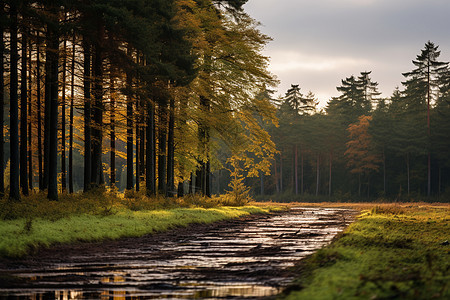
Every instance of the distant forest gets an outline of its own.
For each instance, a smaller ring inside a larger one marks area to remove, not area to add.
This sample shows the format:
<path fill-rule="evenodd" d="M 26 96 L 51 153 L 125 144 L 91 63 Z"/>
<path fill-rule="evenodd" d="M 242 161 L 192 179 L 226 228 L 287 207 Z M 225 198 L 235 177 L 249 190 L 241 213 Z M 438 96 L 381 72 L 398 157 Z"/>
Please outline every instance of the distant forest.
<path fill-rule="evenodd" d="M 412 63 L 412 70 L 403 74 L 402 87 L 395 90 L 390 98 L 382 98 L 377 88 L 378 83 L 372 80 L 370 71 L 361 72 L 357 77 L 353 75 L 342 80 L 337 90 L 340 95 L 329 100 L 325 109 L 317 109 L 317 101 L 312 93 L 303 93 L 298 85 L 293 85 L 278 102 L 279 127 L 273 127 L 269 129 L 279 152 L 276 156 L 272 167 L 273 175 L 261 177 L 259 194 L 273 194 L 331 196 L 337 200 L 345 200 L 371 198 L 412 199 L 424 199 L 423 196 L 448 196 L 450 181 L 450 71 L 447 63 L 439 60 L 440 52 L 437 45 L 428 41 Z"/>
<path fill-rule="evenodd" d="M 299 85 L 293 85 L 281 99 L 274 99 L 272 90 L 278 81 L 267 69 L 270 60 L 260 53 L 271 38 L 258 31 L 258 23 L 241 9 L 246 0 L 70 0 L 49 0 L 43 1 L 5 0 L 0 2 L 0 155 L 0 194 L 15 200 L 32 193 L 46 193 L 49 199 L 56 200 L 61 194 L 95 190 L 124 191 L 127 196 L 139 191 L 150 197 L 160 195 L 169 197 L 191 193 L 207 196 L 233 191 L 251 195 L 330 196 L 340 200 L 379 197 L 398 198 L 420 196 L 442 196 L 450 184 L 450 74 L 448 63 L 440 62 L 438 47 L 429 42 L 413 62 L 413 70 L 404 74 L 405 80 L 389 99 L 382 99 L 369 71 L 344 79 L 338 90 L 341 95 L 330 100 L 325 109 L 319 109 L 313 92 L 303 93 Z"/>

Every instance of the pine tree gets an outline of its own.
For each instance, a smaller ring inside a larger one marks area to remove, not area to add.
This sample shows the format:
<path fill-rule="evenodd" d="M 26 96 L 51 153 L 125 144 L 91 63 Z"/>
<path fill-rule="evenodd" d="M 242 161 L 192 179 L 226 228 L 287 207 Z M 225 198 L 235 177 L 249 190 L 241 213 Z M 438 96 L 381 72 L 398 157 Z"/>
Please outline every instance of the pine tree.
<path fill-rule="evenodd" d="M 403 74 L 407 80 L 403 83 L 409 92 L 409 97 L 415 97 L 420 98 L 426 101 L 427 111 L 427 132 L 429 139 L 431 135 L 430 114 L 432 102 L 436 99 L 436 94 L 438 87 L 438 81 L 440 76 L 448 67 L 448 62 L 441 62 L 437 60 L 440 55 L 440 51 L 438 51 L 438 46 L 435 46 L 433 42 L 428 41 L 425 45 L 425 49 L 422 50 L 421 54 L 417 56 L 416 60 L 411 61 L 417 68 L 409 72 Z M 428 160 L 427 167 L 428 165 L 427 182 L 427 195 L 431 196 L 431 153 L 428 149 Z"/>

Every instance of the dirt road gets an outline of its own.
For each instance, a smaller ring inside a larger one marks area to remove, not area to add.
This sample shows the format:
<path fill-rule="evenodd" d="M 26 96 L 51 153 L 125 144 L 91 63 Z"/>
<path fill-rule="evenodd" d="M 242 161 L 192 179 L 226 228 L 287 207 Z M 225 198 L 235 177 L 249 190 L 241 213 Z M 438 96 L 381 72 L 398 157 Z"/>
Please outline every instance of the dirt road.
<path fill-rule="evenodd" d="M 31 298 L 73 299 L 114 298 L 138 299 L 191 298 L 214 299 L 226 298 L 247 299 L 269 296 L 279 293 L 293 278 L 288 269 L 302 258 L 329 243 L 333 237 L 353 220 L 354 211 L 339 209 L 309 208 L 295 208 L 287 212 L 265 215 L 258 215 L 206 225 L 198 224 L 161 233 L 137 238 L 130 238 L 99 243 L 82 243 L 74 245 L 63 245 L 41 251 L 24 259 L 16 261 L 5 260 L 0 262 L 0 299 Z"/>

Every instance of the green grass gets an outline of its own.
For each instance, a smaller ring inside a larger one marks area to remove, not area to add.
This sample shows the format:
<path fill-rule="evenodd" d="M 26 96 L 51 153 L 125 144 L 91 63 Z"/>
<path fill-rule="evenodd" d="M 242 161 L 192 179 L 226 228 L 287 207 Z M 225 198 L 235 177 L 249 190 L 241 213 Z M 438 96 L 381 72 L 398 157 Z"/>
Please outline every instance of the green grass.
<path fill-rule="evenodd" d="M 21 257 L 41 247 L 48 247 L 57 243 L 72 243 L 80 241 L 96 241 L 136 236 L 162 231 L 178 226 L 186 226 L 192 223 L 208 223 L 255 213 L 269 213 L 269 208 L 251 206 L 235 207 L 223 207 L 207 202 L 206 207 L 198 207 L 202 200 L 182 199 L 177 204 L 175 200 L 161 199 L 128 199 L 112 196 L 95 194 L 62 197 L 59 202 L 49 201 L 40 196 L 32 196 L 17 203 L 12 203 L 2 199 L 0 205 L 0 257 Z M 196 202 L 195 206 L 191 202 Z"/>
<path fill-rule="evenodd" d="M 329 246 L 320 250 L 310 257 L 304 260 L 297 268 L 299 278 L 283 297 L 289 299 L 449 299 L 450 267 L 450 247 L 444 242 L 450 239 L 450 217 L 448 204 L 440 207 L 432 206 L 406 206 L 392 205 L 376 207 L 363 213 L 357 222 L 353 224 L 338 238 Z"/>

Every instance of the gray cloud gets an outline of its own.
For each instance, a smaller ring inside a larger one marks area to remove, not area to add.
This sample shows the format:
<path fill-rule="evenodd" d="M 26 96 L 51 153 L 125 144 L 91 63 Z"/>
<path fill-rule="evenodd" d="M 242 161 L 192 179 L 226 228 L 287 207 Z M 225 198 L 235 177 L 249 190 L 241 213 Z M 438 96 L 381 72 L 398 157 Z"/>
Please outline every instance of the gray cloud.
<path fill-rule="evenodd" d="M 291 83 L 300 84 L 304 90 L 311 90 L 325 99 L 320 99 L 324 104 L 329 97 L 337 95 L 336 86 L 340 84 L 340 80 L 353 74 L 357 75 L 360 71 L 373 70 L 372 78 L 380 84 L 380 90 L 384 96 L 389 96 L 396 85 L 401 85 L 402 73 L 413 69 L 411 62 L 419 53 L 429 39 L 439 45 L 442 52 L 441 59 L 445 61 L 450 60 L 450 36 L 448 32 L 450 25 L 450 1 L 445 0 L 269 0 L 249 0 L 244 9 L 262 24 L 261 31 L 274 39 L 264 53 L 272 58 L 272 70 L 280 79 L 279 93 L 283 94 Z"/>

